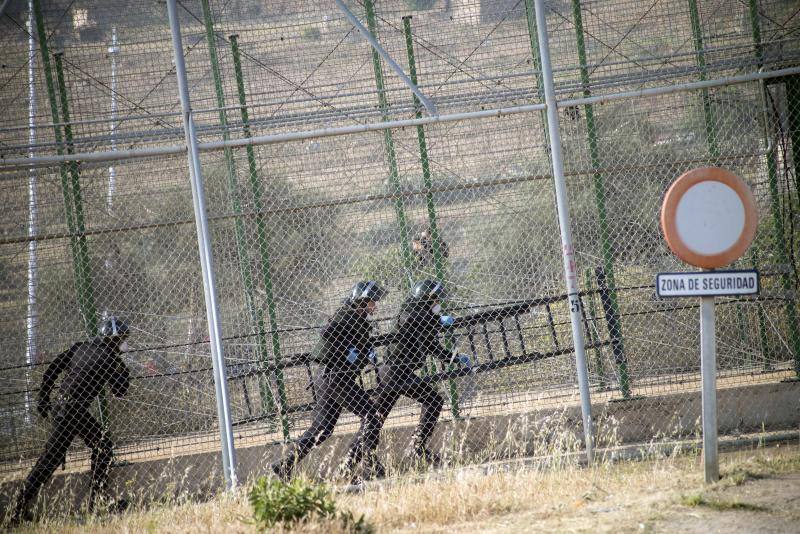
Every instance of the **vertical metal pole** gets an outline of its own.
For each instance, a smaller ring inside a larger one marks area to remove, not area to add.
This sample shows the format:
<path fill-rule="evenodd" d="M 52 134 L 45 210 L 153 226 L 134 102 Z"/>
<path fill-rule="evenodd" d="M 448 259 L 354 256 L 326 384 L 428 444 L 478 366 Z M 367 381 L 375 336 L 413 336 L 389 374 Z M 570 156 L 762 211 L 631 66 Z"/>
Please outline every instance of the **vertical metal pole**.
<path fill-rule="evenodd" d="M 33 7 L 39 45 L 48 96 L 56 146 L 57 155 L 63 155 L 64 151 L 62 134 L 60 125 L 62 121 L 59 113 L 55 82 L 52 73 L 47 38 L 41 6 L 41 0 L 33 0 Z M 77 238 L 73 208 L 72 190 L 70 184 L 66 164 L 61 163 L 59 168 L 67 227 L 70 234 L 70 250 L 72 255 L 76 281 L 76 287 L 80 297 L 81 286 L 80 277 L 81 273 L 79 247 Z M 97 326 L 85 324 L 85 328 L 90 335 L 95 335 L 91 328 Z"/>
<path fill-rule="evenodd" d="M 749 0 L 748 4 L 749 6 L 749 13 L 751 24 L 751 28 L 754 46 L 755 46 L 754 52 L 757 59 L 759 67 L 763 64 L 763 48 L 761 40 L 761 36 L 758 10 L 757 5 L 757 0 Z"/>
<path fill-rule="evenodd" d="M 248 259 L 248 252 L 245 223 L 241 215 L 242 211 L 237 174 L 233 151 L 230 147 L 225 147 L 223 151 L 228 175 L 228 186 L 233 212 L 236 216 L 234 220 L 234 230 L 237 247 L 240 273 L 245 294 L 245 302 L 251 322 L 251 330 L 257 333 L 257 347 L 260 359 L 265 362 L 268 358 L 266 345 L 260 342 L 263 338 L 263 329 L 259 332 L 259 324 L 263 324 L 263 319 L 259 321 L 253 278 Z M 213 18 L 208 0 L 202 0 L 202 10 L 211 65 L 220 123 L 222 130 L 223 140 L 227 141 L 230 137 L 225 106 L 225 99 L 221 76 L 221 72 L 218 59 Z M 266 377 L 260 374 L 258 378 L 261 394 L 262 410 L 270 413 L 272 406 L 272 400 Z"/>
<path fill-rule="evenodd" d="M 581 321 L 580 301 L 576 267 L 569 215 L 569 208 L 565 182 L 558 116 L 549 51 L 544 0 L 535 0 L 535 11 L 538 30 L 538 40 L 541 57 L 551 154 L 558 215 L 561 236 L 564 271 L 569 304 L 573 339 L 576 358 L 576 369 L 578 377 L 584 430 L 586 445 L 587 461 L 590 466 L 594 461 L 594 437 L 584 338 Z"/>
<path fill-rule="evenodd" d="M 717 439 L 716 369 L 715 313 L 715 297 L 701 297 L 701 319 L 700 323 L 701 335 L 701 365 L 702 387 L 702 415 L 703 437 L 703 459 L 706 484 L 719 481 L 719 473 Z"/>
<path fill-rule="evenodd" d="M 248 160 L 250 182 L 256 216 L 257 239 L 261 258 L 262 274 L 266 297 L 270 327 L 275 369 L 275 377 L 278 394 L 278 407 L 284 440 L 289 440 L 289 426 L 286 411 L 288 405 L 286 395 L 282 363 L 282 355 L 278 327 L 276 306 L 271 275 L 271 259 L 265 217 L 263 211 L 262 188 L 259 179 L 257 166 L 253 146 L 248 144 L 246 148 Z M 251 135 L 249 121 L 249 116 L 246 103 L 246 96 L 237 37 L 231 34 L 230 39 L 239 99 L 244 136 L 249 139 Z M 265 346 L 263 311 L 257 307 L 258 319 L 259 343 Z M 267 385 L 266 391 L 260 391 L 271 404 L 274 400 Z M 262 363 L 265 369 L 269 367 L 269 361 L 265 358 Z"/>
<path fill-rule="evenodd" d="M 792 278 L 787 247 L 789 246 L 785 232 L 778 181 L 778 168 L 776 151 L 773 143 L 771 149 L 767 155 L 768 184 L 770 195 L 770 209 L 773 222 L 773 239 L 775 243 L 777 262 L 781 267 L 782 272 L 781 277 L 782 288 L 785 298 L 785 307 L 787 323 L 789 346 L 793 353 L 795 373 L 796 378 L 800 378 L 800 329 L 798 323 L 798 318 L 796 298 L 791 296 L 795 290 Z M 774 128 L 773 121 L 770 121 L 770 131 L 772 136 Z"/>
<path fill-rule="evenodd" d="M 116 27 L 112 26 L 112 42 L 107 51 L 111 57 L 111 125 L 110 129 L 111 143 L 111 150 L 115 152 L 117 148 L 116 141 L 116 133 L 117 125 L 116 121 L 117 105 L 116 90 L 117 82 L 116 78 L 117 72 L 116 58 L 120 51 L 117 41 Z M 109 174 L 106 207 L 109 214 L 113 211 L 113 196 L 115 192 L 116 178 L 116 171 L 115 166 L 112 162 L 108 169 Z"/>
<path fill-rule="evenodd" d="M 800 193 L 800 75 L 789 75 L 785 81 L 789 135 L 792 143 L 792 160 L 794 168 L 795 187 L 797 192 Z"/>
<path fill-rule="evenodd" d="M 788 113 L 788 128 L 792 146 L 792 159 L 794 171 L 796 193 L 800 193 L 800 76 L 791 74 L 785 82 Z M 782 264 L 786 265 L 786 270 L 783 275 L 784 294 L 787 301 L 787 312 L 789 324 L 790 340 L 795 360 L 795 367 L 798 377 L 800 377 L 800 331 L 798 331 L 798 320 L 796 308 L 797 296 L 796 297 L 797 285 L 792 283 L 792 274 L 793 270 L 788 257 Z M 782 241 L 784 247 L 793 245 L 788 241 Z"/>
<path fill-rule="evenodd" d="M 37 350 L 38 313 L 37 304 L 38 272 L 38 242 L 32 238 L 38 233 L 37 170 L 31 167 L 28 178 L 28 204 L 29 208 L 28 221 L 28 235 L 30 239 L 28 246 L 27 293 L 27 306 L 26 329 L 27 334 L 26 355 L 25 421 L 26 426 L 31 424 L 33 418 L 31 392 L 32 385 L 31 368 L 35 361 Z M 28 115 L 29 125 L 29 146 L 33 147 L 36 141 L 36 100 L 35 77 L 35 54 L 33 2 L 29 0 L 28 38 L 28 69 L 29 97 Z M 35 156 L 33 148 L 29 148 L 28 154 L 31 159 Z"/>
<path fill-rule="evenodd" d="M 706 80 L 706 74 L 703 39 L 702 29 L 697 4 L 697 0 L 688 0 L 695 52 L 697 64 L 700 72 L 700 81 Z M 716 160 L 719 156 L 719 150 L 717 142 L 712 105 L 708 89 L 701 89 L 707 142 L 711 159 Z"/>
<path fill-rule="evenodd" d="M 621 321 L 619 321 L 619 306 L 614 274 L 614 266 L 612 246 L 605 202 L 606 196 L 604 176 L 597 170 L 601 167 L 593 109 L 592 104 L 586 104 L 584 108 L 591 165 L 593 170 L 595 201 L 598 213 L 601 251 L 604 265 L 604 272 L 607 282 L 609 303 L 617 320 L 615 324 L 615 331 L 610 333 L 616 342 L 613 346 L 614 358 L 619 376 L 619 387 L 624 398 L 630 398 L 630 387 L 627 360 L 625 353 Z M 584 98 L 591 96 L 589 75 L 586 57 L 581 7 L 580 0 L 573 0 L 573 11 L 582 85 Z"/>
<path fill-rule="evenodd" d="M 768 177 L 768 184 L 770 195 L 770 209 L 773 222 L 773 231 L 775 251 L 778 263 L 783 267 L 781 276 L 782 290 L 787 297 L 792 293 L 794 286 L 789 268 L 789 260 L 781 210 L 778 183 L 778 173 L 774 143 L 770 140 L 775 137 L 773 123 L 765 110 L 765 126 L 767 130 L 769 151 L 766 156 Z M 785 310 L 787 319 L 789 345 L 793 353 L 796 378 L 800 378 L 800 332 L 795 298 L 786 298 Z M 762 45 L 759 18 L 756 0 L 749 0 L 752 34 L 759 66 L 763 63 L 763 49 Z M 765 109 L 767 105 L 767 87 L 763 83 L 761 87 Z M 770 367 L 767 351 L 765 353 L 765 370 Z M 760 325 L 764 314 L 763 310 L 759 305 L 759 317 Z M 795 164 L 796 176 L 798 168 Z"/>
<path fill-rule="evenodd" d="M 423 177 L 423 183 L 426 194 L 425 196 L 432 243 L 435 275 L 438 281 L 444 282 L 444 262 L 437 220 L 436 210 L 432 192 L 432 180 L 430 172 L 430 165 L 424 127 L 418 124 L 417 131 Z M 402 18 L 409 66 L 409 75 L 413 85 L 417 87 L 418 81 L 411 27 L 411 16 L 406 16 Z M 459 418 L 458 395 L 456 384 L 452 378 L 448 382 L 451 405 L 451 412 L 454 418 Z M 412 97 L 415 110 L 415 117 L 422 118 L 421 103 L 415 93 Z M 447 349 L 452 351 L 453 345 L 452 335 L 445 334 L 445 344 Z M 451 364 L 448 370 L 452 370 Z"/>
<path fill-rule="evenodd" d="M 537 88 L 540 92 L 540 97 L 544 99 L 543 88 L 544 83 L 543 81 L 541 65 L 541 57 L 538 42 L 538 31 L 536 21 L 535 11 L 531 0 L 525 0 L 525 8 L 533 65 L 537 81 Z M 544 129 L 543 138 L 545 144 L 549 144 L 549 137 L 547 129 L 547 119 L 546 110 L 541 110 L 540 115 L 541 123 Z"/>
<path fill-rule="evenodd" d="M 78 294 L 80 306 L 87 332 L 92 336 L 97 335 L 97 321 L 91 275 L 91 267 L 87 241 L 84 234 L 85 228 L 79 168 L 77 162 L 73 161 L 68 164 L 71 184 L 70 194 L 74 218 L 73 232 L 77 235 L 76 260 L 76 274 L 78 285 Z M 57 52 L 54 56 L 64 131 L 64 138 L 67 154 L 74 153 L 71 120 L 69 110 L 69 104 L 63 67 L 63 52 Z"/>
<path fill-rule="evenodd" d="M 87 332 L 92 337 L 97 335 L 97 325 L 95 305 L 91 274 L 91 266 L 87 241 L 84 233 L 85 229 L 79 167 L 76 161 L 68 163 L 71 180 L 71 199 L 74 216 L 74 231 L 77 235 L 77 243 L 73 253 L 76 257 L 75 264 L 79 304 Z M 69 103 L 63 66 L 63 52 L 56 52 L 54 56 L 57 81 L 59 91 L 64 131 L 64 140 L 68 154 L 73 153 L 74 149 Z M 107 399 L 103 389 L 97 398 L 99 422 L 106 431 L 109 425 L 107 416 L 108 412 Z"/>
<path fill-rule="evenodd" d="M 235 453 L 227 386 L 227 376 L 221 340 L 221 329 L 218 308 L 215 276 L 205 202 L 202 173 L 196 134 L 188 91 L 181 35 L 175 0 L 167 0 L 168 13 L 172 37 L 176 73 L 183 116 L 183 120 L 188 151 L 188 158 L 198 241 L 199 254 L 203 279 L 205 302 L 206 306 L 220 433 L 223 470 L 227 489 L 232 490 L 237 485 Z"/>
<path fill-rule="evenodd" d="M 411 252 L 408 227 L 400 182 L 392 131 L 384 128 L 384 140 L 390 171 L 389 179 L 394 197 L 394 203 L 399 226 L 401 250 L 406 276 L 404 280 L 404 286 L 409 290 L 411 286 L 410 277 L 413 272 L 413 257 Z M 381 110 L 383 120 L 388 122 L 388 101 L 386 95 L 380 56 L 373 47 L 372 52 L 373 66 L 376 84 L 379 106 Z M 368 30 L 373 36 L 377 36 L 377 27 L 374 6 L 374 0 L 364 0 L 367 18 Z"/>
<path fill-rule="evenodd" d="M 767 335 L 766 316 L 761 301 L 757 300 L 753 303 L 756 307 L 758 323 L 759 336 L 762 358 L 762 364 L 764 371 L 768 370 L 770 366 L 771 352 Z M 752 247 L 751 252 L 752 267 L 754 270 L 758 270 L 759 266 L 758 248 Z"/>

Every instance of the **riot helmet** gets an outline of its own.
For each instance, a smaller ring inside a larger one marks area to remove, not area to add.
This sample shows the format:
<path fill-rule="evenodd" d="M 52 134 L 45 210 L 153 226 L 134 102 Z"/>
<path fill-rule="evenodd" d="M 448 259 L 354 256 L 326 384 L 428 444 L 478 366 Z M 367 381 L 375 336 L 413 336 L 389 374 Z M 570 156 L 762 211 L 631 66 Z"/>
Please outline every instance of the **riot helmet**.
<path fill-rule="evenodd" d="M 412 298 L 422 301 L 423 300 L 443 300 L 447 295 L 444 287 L 442 283 L 435 280 L 426 279 L 416 283 L 411 292 Z"/>
<path fill-rule="evenodd" d="M 377 282 L 371 280 L 367 281 L 360 281 L 353 286 L 345 302 L 352 305 L 369 302 L 377 302 L 383 298 L 387 292 L 384 288 L 380 286 Z"/>

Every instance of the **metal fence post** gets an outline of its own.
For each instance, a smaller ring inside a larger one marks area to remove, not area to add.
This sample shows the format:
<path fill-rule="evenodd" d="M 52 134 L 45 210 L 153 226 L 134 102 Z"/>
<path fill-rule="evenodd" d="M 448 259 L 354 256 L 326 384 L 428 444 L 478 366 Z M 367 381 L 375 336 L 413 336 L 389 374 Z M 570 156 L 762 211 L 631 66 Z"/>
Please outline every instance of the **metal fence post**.
<path fill-rule="evenodd" d="M 435 206 L 432 191 L 433 186 L 430 171 L 430 164 L 424 127 L 418 124 L 417 132 L 425 193 L 425 197 L 433 249 L 433 255 L 435 275 L 440 282 L 444 282 L 444 262 Z M 411 16 L 406 16 L 402 18 L 409 66 L 409 75 L 412 82 L 416 87 L 418 81 L 411 27 Z M 451 404 L 451 412 L 455 418 L 459 418 L 458 393 L 454 379 L 448 379 Z M 422 118 L 421 102 L 414 93 L 412 96 L 416 118 Z M 445 335 L 446 348 L 451 351 L 453 347 L 452 335 Z M 448 370 L 453 371 L 452 364 Z"/>
<path fill-rule="evenodd" d="M 176 5 L 176 0 L 166 0 L 171 31 L 177 80 L 182 110 L 189 166 L 200 259 L 208 324 L 220 435 L 223 471 L 227 488 L 231 490 L 237 485 L 236 472 L 236 462 L 227 385 L 227 374 L 223 354 L 221 328 L 218 307 L 215 276 L 206 210 L 199 151 L 187 84 L 182 41 Z"/>
<path fill-rule="evenodd" d="M 399 226 L 401 250 L 405 275 L 403 283 L 407 290 L 411 287 L 410 278 L 413 272 L 413 259 L 410 246 L 409 232 L 400 182 L 392 131 L 388 128 L 383 130 L 385 146 L 390 170 L 389 179 L 394 197 L 394 204 Z M 388 103 L 386 95 L 381 61 L 378 52 L 373 48 L 371 52 L 379 105 L 384 121 L 388 120 Z M 374 0 L 365 0 L 364 5 L 366 10 L 368 31 L 377 38 L 377 27 L 374 6 Z"/>
<path fill-rule="evenodd" d="M 85 258 L 81 251 L 85 249 L 85 236 L 82 236 L 84 243 L 80 243 L 79 232 L 74 211 L 74 173 L 72 185 L 68 175 L 67 164 L 61 164 L 59 168 L 65 208 L 65 216 L 70 237 L 70 247 L 72 255 L 79 301 L 85 330 L 90 337 L 96 334 L 96 325 L 93 296 L 85 290 L 91 291 L 91 284 L 86 285 L 86 281 L 83 277 L 88 274 L 88 251 Z M 50 62 L 50 57 L 40 0 L 33 0 L 34 15 L 36 22 L 42 60 L 52 117 L 57 154 L 64 155 L 64 141 L 60 126 L 62 120 L 59 113 L 55 82 L 53 78 Z M 66 96 L 62 94 L 62 103 L 66 101 Z M 64 122 L 68 123 L 68 111 Z M 74 162 L 69 164 L 71 169 L 75 164 Z"/>
<path fill-rule="evenodd" d="M 87 332 L 90 337 L 97 335 L 97 326 L 94 295 L 91 277 L 91 265 L 85 233 L 85 224 L 78 162 L 72 161 L 69 165 L 69 172 L 71 179 L 71 190 L 70 194 L 74 216 L 73 226 L 77 237 L 77 253 L 76 276 L 78 284 L 78 297 Z M 63 64 L 63 52 L 56 52 L 54 56 L 64 132 L 67 153 L 71 154 L 74 150 L 72 130 Z M 106 431 L 109 425 L 107 399 L 103 389 L 97 397 L 99 421 Z"/>
<path fill-rule="evenodd" d="M 773 145 L 771 124 L 769 112 L 767 108 L 767 85 L 762 81 L 760 85 L 760 89 L 764 104 L 764 127 L 768 133 L 767 146 L 770 150 L 766 156 L 767 162 L 767 177 L 770 194 L 770 205 L 774 228 L 774 234 L 780 263 L 785 265 L 788 261 L 783 236 L 783 224 L 778 196 L 777 171 L 775 164 L 775 149 Z M 797 314 L 795 307 L 794 299 L 786 299 L 786 313 L 789 326 L 789 341 L 795 360 L 795 372 L 800 378 L 800 333 L 797 328 Z M 750 27 L 753 37 L 754 52 L 760 69 L 764 62 L 764 48 L 761 41 L 761 24 L 759 18 L 757 0 L 749 0 L 748 4 L 750 16 Z M 762 352 L 764 372 L 770 370 L 772 366 L 770 359 L 772 352 L 767 336 L 766 317 L 763 306 L 758 306 L 758 329 Z M 790 276 L 784 272 L 781 276 L 784 293 L 791 290 L 792 284 Z M 754 269 L 758 269 L 758 248 L 752 247 L 751 254 Z"/>
<path fill-rule="evenodd" d="M 538 32 L 535 15 L 535 11 L 531 0 L 525 0 L 525 8 L 529 41 L 530 45 L 534 71 L 536 76 L 540 99 L 544 99 L 543 88 L 543 82 L 541 64 L 541 59 L 538 42 Z M 547 129 L 547 120 L 546 109 L 539 112 L 540 118 L 543 128 L 543 139 L 545 144 L 549 144 L 549 135 Z"/>
<path fill-rule="evenodd" d="M 789 343 L 793 354 L 796 377 L 800 379 L 800 329 L 798 325 L 798 317 L 796 303 L 796 297 L 793 296 L 795 289 L 792 279 L 785 231 L 778 182 L 778 167 L 776 150 L 774 144 L 767 155 L 768 184 L 770 196 L 770 211 L 772 219 L 773 238 L 775 242 L 776 259 L 781 269 L 781 286 L 784 294 Z M 774 134 L 774 124 L 770 120 L 770 135 Z"/>
<path fill-rule="evenodd" d="M 236 216 L 234 220 L 234 230 L 237 247 L 240 273 L 245 294 L 245 302 L 251 322 L 251 331 L 257 332 L 257 349 L 261 361 L 267 361 L 268 357 L 266 344 L 261 342 L 264 336 L 263 329 L 263 314 L 258 314 L 252 273 L 249 265 L 245 223 L 242 217 L 242 207 L 237 176 L 237 171 L 232 147 L 225 147 L 223 151 L 228 175 L 228 186 L 233 212 Z M 203 19 L 205 27 L 215 92 L 224 141 L 230 139 L 221 73 L 218 59 L 213 18 L 208 0 L 202 0 Z M 273 402 L 265 376 L 261 374 L 258 377 L 261 395 L 262 412 L 268 413 L 272 411 Z"/>
<path fill-rule="evenodd" d="M 27 289 L 26 350 L 26 363 L 27 367 L 25 375 L 26 384 L 25 399 L 25 422 L 27 426 L 33 421 L 32 397 L 31 399 L 32 381 L 31 370 L 35 360 L 37 351 L 38 319 L 37 299 L 38 277 L 38 242 L 32 238 L 28 244 Z M 29 131 L 28 142 L 31 147 L 36 143 L 36 99 L 35 76 L 35 53 L 33 1 L 28 0 L 29 16 L 27 25 L 28 35 L 28 96 L 29 100 L 28 111 L 28 121 Z M 31 238 L 38 233 L 37 178 L 37 170 L 32 168 L 28 174 L 28 237 Z M 29 148 L 28 155 L 34 157 L 34 148 Z"/>
<path fill-rule="evenodd" d="M 265 289 L 274 359 L 276 384 L 278 392 L 278 407 L 284 440 L 289 440 L 289 426 L 286 412 L 287 402 L 282 364 L 282 354 L 277 319 L 277 313 L 271 275 L 271 257 L 266 227 L 265 216 L 263 212 L 262 189 L 258 177 L 258 172 L 253 145 L 248 144 L 246 148 L 248 160 L 250 182 L 256 216 L 257 238 L 261 259 L 263 283 Z M 242 120 L 244 137 L 249 139 L 251 135 L 244 82 L 238 45 L 237 36 L 231 34 L 230 39 Z M 259 340 L 259 344 L 266 346 L 263 313 L 257 306 Z M 266 395 L 267 403 L 272 403 L 274 399 L 267 383 L 266 390 L 261 390 L 262 395 Z M 262 360 L 262 364 L 265 369 L 269 367 L 269 363 L 266 357 Z"/>
<path fill-rule="evenodd" d="M 621 320 L 619 321 L 619 305 L 614 274 L 614 261 L 609 227 L 605 202 L 606 194 L 605 182 L 603 174 L 599 172 L 601 166 L 595 125 L 593 104 L 586 104 L 584 108 L 590 159 L 593 172 L 595 199 L 598 214 L 601 251 L 608 292 L 609 303 L 617 319 L 615 323 L 615 331 L 609 334 L 616 340 L 613 347 L 614 358 L 619 376 L 619 388 L 624 398 L 630 398 L 630 386 L 627 359 L 625 354 Z M 587 97 L 591 96 L 590 82 L 585 49 L 584 34 L 580 0 L 573 0 L 573 12 L 583 95 Z"/>
<path fill-rule="evenodd" d="M 705 81 L 706 77 L 705 51 L 704 49 L 702 28 L 697 5 L 697 0 L 688 0 L 695 53 L 701 81 Z M 717 141 L 712 105 L 708 89 L 702 89 L 701 94 L 702 94 L 703 108 L 707 143 L 711 160 L 717 160 L 719 156 L 719 149 Z"/>
<path fill-rule="evenodd" d="M 795 189 L 800 192 L 800 75 L 791 75 L 786 78 L 785 84 L 786 92 L 788 123 L 788 129 L 793 148 L 792 153 L 792 161 L 794 168 Z"/>
<path fill-rule="evenodd" d="M 117 125 L 116 121 L 117 109 L 117 57 L 121 51 L 117 41 L 116 26 L 112 28 L 112 43 L 108 50 L 111 60 L 111 82 L 110 86 L 111 98 L 111 123 L 110 127 L 111 145 L 111 150 L 115 151 L 117 147 L 116 140 L 116 133 Z M 115 192 L 116 182 L 116 169 L 113 163 L 108 168 L 109 175 L 106 205 L 107 211 L 110 215 L 113 207 L 113 197 Z"/>
<path fill-rule="evenodd" d="M 594 461 L 594 435 L 591 411 L 591 402 L 586 361 L 584 336 L 581 321 L 581 306 L 569 215 L 569 207 L 563 167 L 563 161 L 557 105 L 554 88 L 553 76 L 550 59 L 544 0 L 534 0 L 536 18 L 538 31 L 538 41 L 542 64 L 542 74 L 544 85 L 548 129 L 550 138 L 551 157 L 562 247 L 564 272 L 570 310 L 570 316 L 581 402 L 587 460 L 590 466 Z"/>
<path fill-rule="evenodd" d="M 85 233 L 85 223 L 80 178 L 79 164 L 73 160 L 69 165 L 69 173 L 71 180 L 71 190 L 70 194 L 74 219 L 74 230 L 77 236 L 77 260 L 78 290 L 79 300 L 86 325 L 86 328 L 90 335 L 95 335 L 97 331 L 95 312 L 95 304 L 91 276 L 91 266 Z M 64 139 L 67 153 L 70 154 L 74 152 L 71 120 L 69 110 L 69 104 L 63 67 L 63 53 L 59 52 L 54 55 L 64 132 Z"/>

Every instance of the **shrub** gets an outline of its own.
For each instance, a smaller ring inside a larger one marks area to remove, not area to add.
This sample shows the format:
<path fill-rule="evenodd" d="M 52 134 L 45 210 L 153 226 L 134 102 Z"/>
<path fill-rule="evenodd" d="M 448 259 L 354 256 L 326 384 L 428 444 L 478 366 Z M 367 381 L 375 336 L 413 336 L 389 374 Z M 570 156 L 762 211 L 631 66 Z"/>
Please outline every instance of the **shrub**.
<path fill-rule="evenodd" d="M 258 479 L 250 491 L 248 497 L 253 510 L 254 518 L 259 526 L 269 529 L 280 523 L 293 524 L 314 519 L 338 521 L 343 531 L 357 533 L 371 533 L 375 529 L 361 515 L 357 520 L 351 511 L 337 511 L 336 504 L 329 491 L 324 485 L 319 485 L 301 478 L 297 478 L 288 483 L 279 480 L 263 477 Z"/>
<path fill-rule="evenodd" d="M 249 492 L 249 501 L 252 506 L 255 520 L 260 524 L 269 528 L 280 522 L 293 523 L 316 516 L 326 518 L 332 517 L 336 511 L 335 503 L 326 487 L 322 485 L 317 485 L 301 478 L 297 478 L 288 483 L 263 477 L 258 480 Z"/>

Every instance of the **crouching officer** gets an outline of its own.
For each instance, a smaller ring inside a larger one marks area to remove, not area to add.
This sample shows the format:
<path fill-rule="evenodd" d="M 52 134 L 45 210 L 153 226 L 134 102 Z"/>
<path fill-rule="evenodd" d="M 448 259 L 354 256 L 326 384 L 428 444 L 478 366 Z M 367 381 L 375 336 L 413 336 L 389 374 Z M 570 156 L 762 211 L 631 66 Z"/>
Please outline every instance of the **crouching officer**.
<path fill-rule="evenodd" d="M 318 380 L 317 401 L 311 426 L 296 442 L 286 457 L 271 466 L 273 472 L 282 480 L 290 480 L 294 468 L 314 447 L 323 443 L 332 433 L 343 408 L 357 415 L 361 420 L 360 428 L 340 469 L 341 474 L 352 476 L 360 463 L 364 466 L 364 478 L 380 477 L 384 476 L 384 469 L 375 456 L 380 427 L 380 423 L 373 402 L 358 381 L 361 372 L 374 358 L 374 349 L 370 338 L 371 328 L 369 317 L 376 309 L 377 303 L 387 291 L 373 281 L 362 281 L 355 285 L 341 307 L 320 332 L 320 340 L 314 350 L 315 359 L 323 366 Z"/>
<path fill-rule="evenodd" d="M 44 372 L 37 409 L 41 416 L 46 418 L 53 412 L 53 426 L 44 451 L 28 476 L 18 498 L 12 521 L 16 523 L 29 517 L 28 507 L 35 499 L 41 487 L 51 476 L 58 466 L 64 463 L 67 451 L 76 436 L 80 437 L 91 450 L 91 482 L 89 498 L 89 511 L 93 510 L 97 497 L 106 495 L 108 474 L 113 452 L 113 444 L 98 422 L 89 412 L 89 407 L 105 385 L 109 385 L 114 396 L 121 397 L 127 393 L 129 386 L 129 370 L 120 357 L 120 352 L 125 349 L 125 341 L 129 334 L 128 326 L 116 317 L 110 317 L 102 324 L 99 336 L 89 341 L 76 343 L 67 350 L 57 355 Z M 55 403 L 51 401 L 50 396 L 59 375 L 63 375 Z M 116 504 L 124 508 L 124 500 Z"/>
<path fill-rule="evenodd" d="M 438 336 L 443 327 L 452 325 L 452 317 L 441 315 L 441 301 L 447 296 L 444 287 L 439 281 L 423 280 L 414 286 L 411 293 L 402 306 L 396 322 L 387 356 L 387 364 L 381 368 L 381 380 L 376 392 L 376 404 L 383 424 L 401 395 L 414 399 L 422 405 L 419 423 L 412 444 L 414 454 L 423 462 L 435 465 L 441 462 L 439 456 L 428 449 L 428 442 L 433 432 L 444 402 L 435 385 L 420 378 L 415 372 L 424 366 L 427 356 L 432 355 L 447 363 L 451 362 L 453 355 L 439 343 Z M 467 356 L 459 355 L 457 361 L 469 368 L 472 364 Z"/>

